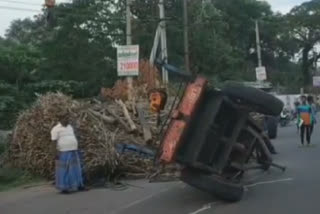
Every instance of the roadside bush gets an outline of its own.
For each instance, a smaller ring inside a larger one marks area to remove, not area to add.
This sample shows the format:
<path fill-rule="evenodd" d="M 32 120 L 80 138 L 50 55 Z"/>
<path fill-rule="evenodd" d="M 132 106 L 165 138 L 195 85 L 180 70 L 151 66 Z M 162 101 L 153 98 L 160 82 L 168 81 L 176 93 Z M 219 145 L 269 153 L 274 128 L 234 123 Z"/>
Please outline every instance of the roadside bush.
<path fill-rule="evenodd" d="M 84 97 L 86 96 L 85 85 L 87 84 L 80 82 L 74 81 L 70 81 L 50 80 L 45 80 L 47 81 L 43 81 L 36 83 L 28 84 L 24 87 L 24 91 L 28 93 L 31 96 L 37 93 L 38 94 L 45 94 L 49 92 L 61 92 L 64 94 L 70 95 L 77 98 L 80 97 Z"/>
<path fill-rule="evenodd" d="M 27 105 L 28 96 L 22 91 L 20 91 L 14 86 L 10 84 L 0 81 L 0 121 L 1 121 L 0 125 L 0 129 L 5 129 L 3 130 L 9 129 L 12 127 L 19 111 L 26 107 Z"/>
<path fill-rule="evenodd" d="M 35 83 L 31 83 L 20 86 L 20 90 L 14 85 L 1 81 L 0 82 L 0 129 L 7 130 L 12 128 L 19 113 L 22 110 L 29 106 L 35 99 L 37 94 L 45 94 L 49 92 L 61 92 L 64 94 L 69 95 L 75 98 L 84 98 L 96 95 L 99 91 L 99 85 L 101 84 L 88 83 L 73 81 L 48 80 Z"/>
<path fill-rule="evenodd" d="M 1 142 L 1 137 L 0 140 L 0 155 L 1 157 L 6 150 L 6 146 L 5 143 Z"/>
<path fill-rule="evenodd" d="M 11 164 L 7 161 L 8 141 L 8 136 L 6 135 L 2 135 L 0 132 L 0 192 L 2 191 L 6 191 L 10 189 L 29 184 L 36 183 L 42 180 L 41 178 L 33 176 L 33 175 L 26 171 L 21 169 L 16 168 L 12 168 Z"/>
<path fill-rule="evenodd" d="M 1 168 L 0 166 L 0 192 L 3 191 L 7 191 L 7 190 L 21 186 L 37 183 L 41 181 L 42 181 L 42 179 L 38 177 L 36 177 L 29 173 L 23 170 L 15 168 L 5 167 L 7 168 Z"/>

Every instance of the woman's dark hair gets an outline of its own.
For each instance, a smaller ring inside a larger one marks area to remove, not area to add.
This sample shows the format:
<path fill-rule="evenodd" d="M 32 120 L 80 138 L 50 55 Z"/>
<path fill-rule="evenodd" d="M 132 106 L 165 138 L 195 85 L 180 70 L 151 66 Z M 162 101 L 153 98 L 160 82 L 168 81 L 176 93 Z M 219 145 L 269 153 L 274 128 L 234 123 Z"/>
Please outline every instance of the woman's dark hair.
<path fill-rule="evenodd" d="M 59 122 L 60 122 L 62 126 L 67 127 L 65 126 L 69 125 L 69 115 L 66 113 L 62 114 L 59 116 Z"/>
<path fill-rule="evenodd" d="M 307 98 L 307 100 L 309 103 L 313 103 L 314 101 L 314 100 L 313 96 L 309 95 Z"/>

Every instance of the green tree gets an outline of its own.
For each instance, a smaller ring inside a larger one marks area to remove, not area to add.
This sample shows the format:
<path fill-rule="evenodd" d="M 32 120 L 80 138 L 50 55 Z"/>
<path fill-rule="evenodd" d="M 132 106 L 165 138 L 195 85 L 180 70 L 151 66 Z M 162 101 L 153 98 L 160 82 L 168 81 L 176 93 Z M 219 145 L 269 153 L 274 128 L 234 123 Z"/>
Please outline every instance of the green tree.
<path fill-rule="evenodd" d="M 17 59 L 15 64 L 6 57 L 2 57 L 1 72 L 5 75 L 9 82 L 29 82 L 28 78 L 39 81 L 48 80 L 52 89 L 52 80 L 87 82 L 95 90 L 102 85 L 111 85 L 116 78 L 116 53 L 115 46 L 119 44 L 125 44 L 125 0 L 111 1 L 105 0 L 89 1 L 79 1 L 75 4 L 61 4 L 50 11 L 48 20 L 48 10 L 33 19 L 19 20 L 13 22 L 7 33 L 5 42 L 0 41 L 0 51 L 11 59 Z M 305 14 L 301 15 L 303 22 L 299 22 L 293 18 L 302 13 L 292 12 L 287 16 L 273 13 L 270 7 L 266 2 L 254 0 L 189 0 L 189 13 L 190 57 L 192 70 L 206 75 L 216 81 L 223 81 L 231 79 L 244 80 L 254 80 L 254 69 L 257 65 L 254 22 L 259 19 L 261 38 L 263 63 L 267 68 L 269 76 L 273 82 L 286 85 L 285 75 L 279 72 L 295 72 L 298 64 L 291 61 L 304 45 L 296 41 L 296 31 L 301 23 L 306 23 Z M 133 43 L 140 45 L 141 58 L 148 58 L 153 44 L 154 37 L 159 20 L 159 14 L 158 1 L 140 0 L 134 0 L 132 4 Z M 183 68 L 184 63 L 182 5 L 181 0 L 165 0 L 167 27 L 169 62 Z M 308 59 L 310 63 L 312 50 L 309 50 Z M 314 17 L 316 13 L 312 11 L 309 15 Z M 42 89 L 47 84 L 40 84 Z"/>
<path fill-rule="evenodd" d="M 40 57 L 39 53 L 37 49 L 29 45 L 19 44 L 14 43 L 10 41 L 5 41 L 0 43 L 0 73 L 1 79 L 11 84 L 15 84 L 19 88 L 25 83 L 32 81 L 32 73 L 35 72 L 39 65 L 40 61 Z"/>
<path fill-rule="evenodd" d="M 246 0 L 242 1 L 232 0 L 228 1 L 216 0 L 208 1 L 193 1 L 189 6 L 189 10 L 191 15 L 190 28 L 190 33 L 191 59 L 193 64 L 197 70 L 210 76 L 214 76 L 218 80 L 223 81 L 231 79 L 246 80 L 254 80 L 254 67 L 256 66 L 255 41 L 255 20 L 259 19 L 261 20 L 274 15 L 266 2 L 260 2 L 253 0 Z"/>
<path fill-rule="evenodd" d="M 286 39 L 291 39 L 296 46 L 296 52 L 301 62 L 301 68 L 303 76 L 303 82 L 305 86 L 309 85 L 311 81 L 311 69 L 314 64 L 320 57 L 320 53 L 316 47 L 320 41 L 320 2 L 317 0 L 311 0 L 313 1 L 306 2 L 292 9 L 288 15 L 286 16 L 287 20 L 288 32 L 288 38 Z"/>
<path fill-rule="evenodd" d="M 39 69 L 39 74 L 41 79 L 56 80 L 63 80 L 67 81 L 72 80 L 86 82 L 97 90 L 100 85 L 110 85 L 114 82 L 116 75 L 116 51 L 114 45 L 118 42 L 120 38 L 124 36 L 119 28 L 119 20 L 112 11 L 112 4 L 108 1 L 99 1 L 88 4 L 72 5 L 59 5 L 53 12 L 56 18 L 54 27 L 50 29 L 51 33 L 50 38 L 42 42 L 40 46 L 44 58 Z"/>

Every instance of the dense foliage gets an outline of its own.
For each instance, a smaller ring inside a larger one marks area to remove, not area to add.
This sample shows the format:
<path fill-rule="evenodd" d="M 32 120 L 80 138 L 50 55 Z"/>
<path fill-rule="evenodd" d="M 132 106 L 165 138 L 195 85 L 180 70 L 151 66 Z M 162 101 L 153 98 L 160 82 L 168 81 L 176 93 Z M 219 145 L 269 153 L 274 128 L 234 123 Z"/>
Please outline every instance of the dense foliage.
<path fill-rule="evenodd" d="M 125 43 L 125 0 L 111 1 L 103 0 L 77 1 L 77 4 L 61 4 L 49 11 L 45 10 L 33 19 L 17 20 L 13 21 L 4 38 L 0 38 L 0 114 L 1 128 L 9 126 L 19 110 L 23 108 L 34 99 L 35 94 L 58 90 L 79 97 L 85 97 L 97 94 L 101 86 L 111 86 L 116 79 L 116 54 L 115 45 Z M 312 0 L 294 8 L 289 13 L 284 15 L 273 12 L 267 2 L 254 0 L 189 0 L 189 37 L 191 69 L 196 72 L 204 74 L 214 82 L 219 83 L 228 80 L 255 80 L 255 74 L 254 69 L 257 65 L 255 33 L 255 21 L 259 20 L 263 63 L 267 68 L 269 80 L 275 84 L 285 87 L 287 91 L 296 92 L 302 85 L 307 86 L 311 84 L 311 77 L 315 72 L 316 62 L 320 57 L 319 47 L 320 35 L 320 3 L 316 0 Z M 148 58 L 153 44 L 154 35 L 159 21 L 158 1 L 142 0 L 134 0 L 132 4 L 133 42 L 140 45 L 141 58 Z M 182 5 L 182 0 L 165 0 L 166 12 L 169 62 L 183 68 L 184 64 Z"/>

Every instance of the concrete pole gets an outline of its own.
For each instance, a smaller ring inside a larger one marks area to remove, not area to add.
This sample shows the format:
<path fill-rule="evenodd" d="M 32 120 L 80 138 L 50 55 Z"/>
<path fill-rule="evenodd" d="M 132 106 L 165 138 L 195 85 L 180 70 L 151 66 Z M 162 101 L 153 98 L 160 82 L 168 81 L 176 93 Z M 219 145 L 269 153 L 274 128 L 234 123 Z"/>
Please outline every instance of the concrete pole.
<path fill-rule="evenodd" d="M 185 61 L 185 66 L 186 72 L 190 74 L 190 66 L 189 51 L 189 47 L 188 42 L 189 44 L 188 33 L 188 11 L 187 0 L 183 0 L 183 10 L 184 28 L 184 43 Z"/>
<path fill-rule="evenodd" d="M 132 43 L 132 35 L 131 18 L 131 9 L 130 11 L 131 0 L 126 0 L 126 43 L 127 45 L 131 45 Z M 133 78 L 129 76 L 129 77 L 126 78 L 128 85 L 128 98 L 130 102 L 132 99 L 133 82 Z"/>
<path fill-rule="evenodd" d="M 256 37 L 257 53 L 258 63 L 258 67 L 261 67 L 262 65 L 261 50 L 260 36 L 259 27 L 258 21 L 257 20 L 255 21 Z"/>
<path fill-rule="evenodd" d="M 149 59 L 150 65 L 152 65 L 153 67 L 155 60 L 156 56 L 158 47 L 159 46 L 160 38 L 161 31 L 160 26 L 158 26 L 156 32 L 153 45 L 151 53 Z"/>
<path fill-rule="evenodd" d="M 161 33 L 160 31 L 161 41 L 161 53 L 162 61 L 163 59 L 166 64 L 168 62 L 167 57 L 168 59 L 167 43 L 166 28 L 165 15 L 164 0 L 159 0 L 160 21 L 160 25 Z M 169 79 L 167 70 L 164 68 L 162 68 L 162 79 L 164 84 L 166 85 L 169 83 Z"/>

